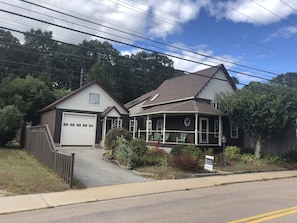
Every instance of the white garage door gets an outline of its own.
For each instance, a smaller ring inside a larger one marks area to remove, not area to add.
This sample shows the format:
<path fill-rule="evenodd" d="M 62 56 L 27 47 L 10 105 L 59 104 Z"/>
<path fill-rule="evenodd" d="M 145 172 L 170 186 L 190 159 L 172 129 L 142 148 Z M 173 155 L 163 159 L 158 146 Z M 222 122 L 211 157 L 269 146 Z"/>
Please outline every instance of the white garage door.
<path fill-rule="evenodd" d="M 63 113 L 62 123 L 61 136 L 61 145 L 64 146 L 76 145 L 79 146 L 94 146 L 95 144 L 96 128 L 96 115 L 81 114 L 73 113 Z"/>

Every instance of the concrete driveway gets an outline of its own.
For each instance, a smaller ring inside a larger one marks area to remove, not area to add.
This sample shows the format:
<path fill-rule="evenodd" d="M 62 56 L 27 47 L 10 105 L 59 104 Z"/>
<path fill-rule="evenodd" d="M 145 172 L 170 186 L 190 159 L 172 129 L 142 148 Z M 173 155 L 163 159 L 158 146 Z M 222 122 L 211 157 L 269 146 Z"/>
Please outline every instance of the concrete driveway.
<path fill-rule="evenodd" d="M 128 170 L 120 167 L 116 165 L 102 159 L 102 157 L 104 150 L 102 149 L 86 147 L 58 147 L 57 150 L 67 153 L 75 153 L 74 170 L 74 176 L 79 179 L 88 187 L 93 187 L 113 185 L 128 183 L 150 181 L 149 179 L 139 176 Z"/>

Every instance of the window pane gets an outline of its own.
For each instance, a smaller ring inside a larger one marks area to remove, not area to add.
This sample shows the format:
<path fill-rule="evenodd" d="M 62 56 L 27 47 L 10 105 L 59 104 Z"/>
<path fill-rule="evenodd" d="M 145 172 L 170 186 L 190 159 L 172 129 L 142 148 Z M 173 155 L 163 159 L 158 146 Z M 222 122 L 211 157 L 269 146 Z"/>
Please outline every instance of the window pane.
<path fill-rule="evenodd" d="M 89 104 L 95 104 L 99 105 L 100 103 L 100 94 L 94 93 L 89 93 Z"/>

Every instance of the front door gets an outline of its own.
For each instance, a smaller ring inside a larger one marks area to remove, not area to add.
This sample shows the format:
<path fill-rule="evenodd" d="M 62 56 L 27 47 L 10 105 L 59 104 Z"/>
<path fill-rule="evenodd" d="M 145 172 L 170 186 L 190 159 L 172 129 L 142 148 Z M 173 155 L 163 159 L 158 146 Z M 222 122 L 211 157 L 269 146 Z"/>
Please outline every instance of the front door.
<path fill-rule="evenodd" d="M 200 118 L 199 127 L 200 128 L 199 135 L 199 140 L 201 144 L 205 144 L 209 142 L 209 119 L 207 118 Z"/>

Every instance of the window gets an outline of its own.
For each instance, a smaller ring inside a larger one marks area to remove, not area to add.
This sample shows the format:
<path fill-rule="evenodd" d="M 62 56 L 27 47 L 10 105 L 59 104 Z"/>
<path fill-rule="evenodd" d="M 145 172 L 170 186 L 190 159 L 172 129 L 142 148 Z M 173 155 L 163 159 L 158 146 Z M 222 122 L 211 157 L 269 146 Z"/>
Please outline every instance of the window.
<path fill-rule="evenodd" d="M 121 128 L 122 126 L 122 119 L 114 119 L 112 123 L 112 128 Z"/>
<path fill-rule="evenodd" d="M 238 138 L 238 126 L 233 124 L 230 124 L 230 137 L 233 138 Z"/>
<path fill-rule="evenodd" d="M 96 93 L 89 93 L 89 104 L 98 105 L 100 104 L 100 94 Z"/>
<path fill-rule="evenodd" d="M 137 128 L 137 120 L 130 120 L 129 125 L 129 131 L 132 132 L 135 130 L 136 132 Z"/>
<path fill-rule="evenodd" d="M 212 106 L 216 109 L 220 110 L 220 105 L 217 100 L 213 100 L 211 103 Z"/>
<path fill-rule="evenodd" d="M 191 122 L 191 119 L 188 117 L 187 116 L 184 120 L 184 124 L 186 127 L 190 126 Z"/>

